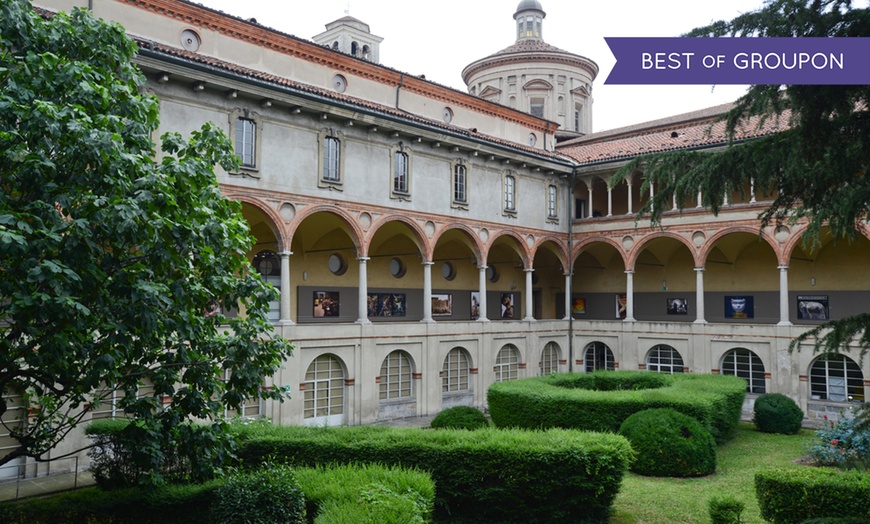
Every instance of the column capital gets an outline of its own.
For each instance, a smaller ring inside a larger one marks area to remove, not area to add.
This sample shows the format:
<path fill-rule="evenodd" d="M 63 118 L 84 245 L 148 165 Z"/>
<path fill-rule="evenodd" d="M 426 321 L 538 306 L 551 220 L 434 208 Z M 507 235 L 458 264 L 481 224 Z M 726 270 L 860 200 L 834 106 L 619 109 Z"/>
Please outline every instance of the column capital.
<path fill-rule="evenodd" d="M 282 251 L 277 253 L 278 256 L 283 258 L 284 257 L 288 257 L 294 254 L 293 253 L 293 252 L 288 250 L 286 251 Z"/>
<path fill-rule="evenodd" d="M 635 272 L 635 270 L 631 269 L 629 270 L 625 270 L 625 274 L 629 275 L 633 275 Z"/>
<path fill-rule="evenodd" d="M 704 272 L 705 270 L 705 268 L 703 267 L 697 267 L 693 269 L 695 270 L 693 271 L 698 272 Z"/>
<path fill-rule="evenodd" d="M 479 265 L 477 266 L 479 270 L 484 270 L 488 269 L 488 266 L 484 264 L 485 265 Z"/>
<path fill-rule="evenodd" d="M 430 266 L 434 265 L 434 262 L 432 261 L 423 261 L 421 264 L 424 266 Z"/>
<path fill-rule="evenodd" d="M 525 268 L 522 270 L 526 273 L 531 273 L 535 271 L 535 269 L 531 268 Z"/>
<path fill-rule="evenodd" d="M 778 269 L 782 271 L 787 270 L 788 270 L 789 266 L 787 265 L 778 265 L 777 268 Z"/>
<path fill-rule="evenodd" d="M 356 258 L 358 259 L 357 260 L 361 262 L 365 262 L 371 259 L 369 258 L 371 257 L 364 256 L 360 256 Z"/>

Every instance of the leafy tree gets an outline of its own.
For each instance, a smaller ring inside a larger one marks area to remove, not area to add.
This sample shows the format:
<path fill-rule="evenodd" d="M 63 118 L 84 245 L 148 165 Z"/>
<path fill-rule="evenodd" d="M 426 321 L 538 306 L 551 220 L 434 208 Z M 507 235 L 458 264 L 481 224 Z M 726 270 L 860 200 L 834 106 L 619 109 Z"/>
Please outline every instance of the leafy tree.
<path fill-rule="evenodd" d="M 129 442 L 135 442 L 140 466 L 151 471 L 151 481 L 159 482 L 164 448 L 188 451 L 194 473 L 206 473 L 226 456 L 230 442 L 223 434 L 220 414 L 257 395 L 280 399 L 280 390 L 261 392 L 262 377 L 274 374 L 293 348 L 288 342 L 271 336 L 265 312 L 277 293 L 258 278 L 245 258 L 252 241 L 238 204 L 222 198 L 213 170 L 216 164 L 232 170 L 239 163 L 225 135 L 214 125 L 205 125 L 186 141 L 176 134 L 164 134 L 159 156 L 151 137 L 158 124 L 158 102 L 143 91 L 144 78 L 130 61 L 137 49 L 121 27 L 96 20 L 86 11 L 39 16 L 27 0 L 0 1 L 0 365 L 0 419 L 18 444 L 0 457 L 0 466 L 22 455 L 40 460 L 94 410 L 103 408 L 116 391 L 119 408 L 135 421 L 127 428 Z M 245 314 L 229 319 L 214 310 L 219 305 L 244 308 Z M 27 407 L 25 422 L 12 424 L 14 410 Z M 153 385 L 153 393 L 137 395 L 141 385 Z"/>

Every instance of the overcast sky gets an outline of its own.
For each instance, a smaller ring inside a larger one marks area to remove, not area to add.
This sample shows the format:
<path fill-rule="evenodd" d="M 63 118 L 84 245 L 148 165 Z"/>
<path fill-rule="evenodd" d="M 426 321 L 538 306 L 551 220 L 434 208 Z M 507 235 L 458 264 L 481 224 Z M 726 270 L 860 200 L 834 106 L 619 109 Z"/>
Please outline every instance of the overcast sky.
<path fill-rule="evenodd" d="M 466 92 L 460 73 L 466 65 L 515 43 L 515 24 L 513 17 L 519 0 L 441 0 L 437 1 L 329 0 L 199 0 L 203 4 L 243 18 L 255 18 L 262 24 L 308 40 L 325 29 L 325 24 L 348 14 L 370 25 L 373 34 L 383 37 L 380 52 L 381 64 L 415 75 L 425 74 L 427 79 Z M 593 131 L 600 131 L 648 121 L 733 101 L 745 92 L 745 86 L 624 86 L 603 84 L 615 62 L 604 37 L 665 37 L 678 36 L 694 28 L 760 8 L 763 0 L 563 0 L 539 0 L 547 15 L 543 24 L 543 38 L 549 44 L 591 59 L 599 65 L 599 73 L 593 87 Z"/>

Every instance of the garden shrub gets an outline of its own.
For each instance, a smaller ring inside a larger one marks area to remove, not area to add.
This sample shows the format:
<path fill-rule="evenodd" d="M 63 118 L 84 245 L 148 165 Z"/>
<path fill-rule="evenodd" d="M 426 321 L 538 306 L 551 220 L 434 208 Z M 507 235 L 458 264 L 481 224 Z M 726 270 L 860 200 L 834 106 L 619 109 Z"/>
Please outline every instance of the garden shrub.
<path fill-rule="evenodd" d="M 337 466 L 322 466 L 315 468 L 301 468 L 294 470 L 306 499 L 308 519 L 319 524 L 337 523 L 410 524 L 430 522 L 434 504 L 435 486 L 429 474 L 419 471 L 368 464 Z"/>
<path fill-rule="evenodd" d="M 844 471 L 826 468 L 804 467 L 793 467 L 759 471 L 755 476 L 756 493 L 762 517 L 767 521 L 776 524 L 802 523 L 807 520 L 822 518 L 839 518 L 870 519 L 870 476 L 854 471 Z"/>
<path fill-rule="evenodd" d="M 742 407 L 746 392 L 746 381 L 733 376 L 717 375 L 670 375 L 639 371 L 602 371 L 591 373 L 569 373 L 496 383 L 491 385 L 487 394 L 489 414 L 497 427 L 517 427 L 534 429 L 555 427 L 607 432 L 617 432 L 622 423 L 631 415 L 642 410 L 656 408 L 670 408 L 695 418 L 709 430 L 718 443 L 722 443 L 733 434 L 742 414 Z"/>
<path fill-rule="evenodd" d="M 758 430 L 766 433 L 795 434 L 800 431 L 804 415 L 802 411 L 795 401 L 785 395 L 776 393 L 761 394 L 754 402 L 754 422 Z"/>
<path fill-rule="evenodd" d="M 179 424 L 173 434 L 184 433 L 189 435 L 181 441 L 188 443 L 185 447 L 179 447 L 173 442 L 164 441 L 160 446 L 142 447 L 139 433 L 146 430 L 131 423 L 130 419 L 117 418 L 98 420 L 85 427 L 85 434 L 91 438 L 94 445 L 88 452 L 91 461 L 90 470 L 98 486 L 104 489 L 114 489 L 141 485 L 169 483 L 195 483 L 210 480 L 221 467 L 229 464 L 232 458 L 230 452 L 211 452 L 213 436 L 206 425 L 198 423 Z M 230 439 L 226 432 L 221 432 L 217 438 Z M 228 441 L 226 449 L 232 449 L 232 443 Z"/>
<path fill-rule="evenodd" d="M 440 429 L 447 428 L 474 430 L 484 428 L 489 425 L 485 415 L 479 410 L 473 407 L 467 406 L 456 406 L 446 409 L 437 414 L 433 419 L 430 424 L 432 428 Z"/>
<path fill-rule="evenodd" d="M 305 522 L 305 503 L 303 494 L 289 466 L 266 463 L 254 472 L 237 472 L 230 476 L 215 490 L 212 514 L 215 521 L 225 524 L 301 524 Z"/>
<path fill-rule="evenodd" d="M 233 428 L 240 438 L 239 455 L 247 464 L 256 463 L 271 457 L 299 466 L 321 465 L 336 463 L 375 463 L 415 468 L 430 473 L 436 485 L 435 520 L 458 522 L 606 522 L 621 482 L 633 453 L 627 440 L 617 435 L 588 433 L 562 430 L 536 431 L 485 429 L 473 432 L 449 429 L 433 431 L 377 426 L 318 428 L 278 426 L 272 427 Z"/>
<path fill-rule="evenodd" d="M 631 466 L 632 471 L 641 475 L 667 477 L 690 477 L 707 475 L 716 471 L 716 443 L 710 433 L 696 419 L 668 408 L 639 411 L 627 418 L 620 428 L 619 434 L 627 438 L 638 456 Z"/>
<path fill-rule="evenodd" d="M 828 419 L 826 414 L 824 425 L 816 431 L 816 439 L 814 444 L 809 447 L 809 453 L 818 464 L 825 466 L 832 466 L 844 469 L 856 469 L 867 470 L 870 466 L 870 428 L 861 427 L 854 417 L 854 411 L 852 417 L 842 417 L 835 423 Z"/>
<path fill-rule="evenodd" d="M 742 524 L 741 515 L 745 508 L 745 504 L 732 496 L 727 495 L 714 497 L 709 500 L 709 512 L 712 524 Z"/>

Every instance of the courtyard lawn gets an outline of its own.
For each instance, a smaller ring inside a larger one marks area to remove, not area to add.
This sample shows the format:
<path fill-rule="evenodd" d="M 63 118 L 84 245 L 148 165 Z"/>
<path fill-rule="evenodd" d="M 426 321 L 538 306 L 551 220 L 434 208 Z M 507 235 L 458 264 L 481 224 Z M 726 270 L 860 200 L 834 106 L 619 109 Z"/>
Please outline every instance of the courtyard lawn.
<path fill-rule="evenodd" d="M 614 506 L 615 512 L 609 523 L 614 524 L 709 523 L 708 502 L 711 497 L 718 495 L 731 495 L 746 504 L 741 520 L 747 524 L 764 524 L 755 496 L 754 477 L 756 471 L 771 467 L 807 467 L 798 465 L 795 461 L 806 454 L 807 444 L 814 436 L 814 431 L 804 430 L 797 435 L 777 435 L 758 432 L 752 424 L 741 423 L 734 438 L 718 449 L 717 473 L 706 477 L 694 478 L 659 478 L 645 477 L 629 473 L 624 479 Z"/>

